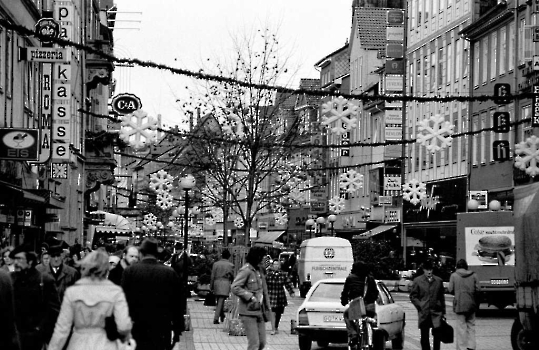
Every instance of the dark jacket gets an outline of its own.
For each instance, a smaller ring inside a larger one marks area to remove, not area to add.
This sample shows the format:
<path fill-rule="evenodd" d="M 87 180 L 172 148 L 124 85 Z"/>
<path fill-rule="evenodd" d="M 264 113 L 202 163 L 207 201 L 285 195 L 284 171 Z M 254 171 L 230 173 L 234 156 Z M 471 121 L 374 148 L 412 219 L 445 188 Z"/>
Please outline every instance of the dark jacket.
<path fill-rule="evenodd" d="M 10 275 L 6 272 L 0 269 L 0 345 L 0 349 L 13 350 L 20 350 L 19 336 L 15 321 L 14 301 L 12 281 Z"/>
<path fill-rule="evenodd" d="M 108 279 L 117 285 L 121 285 L 122 281 L 122 276 L 125 269 L 124 268 L 121 260 L 109 273 Z"/>
<path fill-rule="evenodd" d="M 129 308 L 129 313 L 134 323 L 132 334 L 137 343 L 137 350 L 161 350 L 168 349 L 171 344 L 171 330 L 178 337 L 184 329 L 184 317 L 185 311 L 182 300 L 183 292 L 180 279 L 173 269 L 160 263 L 154 258 L 142 258 L 139 263 L 130 266 L 123 271 L 122 286 L 124 290 Z"/>
<path fill-rule="evenodd" d="M 477 308 L 476 300 L 476 296 L 479 291 L 479 281 L 477 275 L 472 271 L 464 269 L 458 269 L 451 275 L 448 287 L 448 292 L 456 296 L 453 301 L 453 309 L 456 314 L 475 312 Z"/>
<path fill-rule="evenodd" d="M 416 308 L 418 312 L 418 320 L 419 328 L 425 321 L 431 320 L 434 328 L 440 327 L 442 317 L 446 312 L 444 290 L 442 279 L 437 276 L 433 275 L 433 279 L 430 283 L 425 275 L 422 275 L 415 278 L 413 281 L 412 289 L 410 293 L 410 299 L 412 303 Z"/>
<path fill-rule="evenodd" d="M 55 284 L 53 278 L 47 274 L 42 274 L 34 268 L 32 268 L 11 274 L 14 292 L 16 323 L 20 336 L 22 350 L 31 349 L 42 349 L 38 346 L 50 340 L 59 313 L 60 303 Z"/>
<path fill-rule="evenodd" d="M 357 297 L 364 296 L 364 301 L 365 305 L 370 304 L 374 304 L 378 297 L 378 292 L 375 279 L 370 276 L 369 277 L 357 275 L 352 272 L 346 279 L 344 285 L 343 290 L 341 294 L 341 304 L 344 306 Z M 364 295 L 365 281 L 367 281 L 367 292 L 365 296 Z"/>
<path fill-rule="evenodd" d="M 67 265 L 63 263 L 59 267 L 57 273 L 54 273 L 52 266 L 50 264 L 46 266 L 41 265 L 40 272 L 45 273 L 49 275 L 54 279 L 60 302 L 62 302 L 66 289 L 71 286 L 75 284 L 76 281 L 80 279 L 81 276 L 78 270 Z"/>

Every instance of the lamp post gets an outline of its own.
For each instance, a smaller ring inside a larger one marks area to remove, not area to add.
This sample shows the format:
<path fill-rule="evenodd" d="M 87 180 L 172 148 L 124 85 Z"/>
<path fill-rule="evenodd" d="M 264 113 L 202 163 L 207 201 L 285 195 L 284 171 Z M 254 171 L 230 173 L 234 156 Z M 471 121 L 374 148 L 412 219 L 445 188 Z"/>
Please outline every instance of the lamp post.
<path fill-rule="evenodd" d="M 184 248 L 187 252 L 188 242 L 188 220 L 189 194 L 189 190 L 194 188 L 196 183 L 196 179 L 192 175 L 188 174 L 180 180 L 180 184 L 181 188 L 185 191 L 184 220 L 183 235 L 184 233 Z"/>
<path fill-rule="evenodd" d="M 312 231 L 314 224 L 315 226 L 315 221 L 312 219 L 308 219 L 305 223 L 305 225 L 309 228 L 310 236 L 309 238 L 312 238 Z"/>
<path fill-rule="evenodd" d="M 323 217 L 318 217 L 316 220 L 317 225 L 317 229 L 320 236 L 322 235 L 322 225 L 324 225 L 326 221 L 327 220 Z"/>
<path fill-rule="evenodd" d="M 331 236 L 334 236 L 334 224 L 337 218 L 336 215 L 332 214 L 330 215 L 329 215 L 327 219 L 330 224 Z"/>

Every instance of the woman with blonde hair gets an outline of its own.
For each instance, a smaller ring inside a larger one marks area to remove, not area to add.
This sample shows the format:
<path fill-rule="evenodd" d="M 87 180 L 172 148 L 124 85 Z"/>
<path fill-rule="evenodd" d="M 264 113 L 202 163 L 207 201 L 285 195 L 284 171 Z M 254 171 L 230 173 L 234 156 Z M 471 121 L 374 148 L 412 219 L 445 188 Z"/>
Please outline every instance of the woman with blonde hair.
<path fill-rule="evenodd" d="M 108 254 L 103 250 L 99 249 L 92 252 L 79 262 L 82 278 L 66 290 L 61 309 L 55 328 L 53 336 L 49 344 L 48 350 L 62 350 L 72 330 L 72 334 L 66 350 L 83 350 L 87 349 L 112 350 L 119 350 L 122 344 L 117 340 L 109 341 L 105 327 L 105 319 L 111 315 L 114 319 L 119 335 L 125 338 L 129 338 L 132 325 L 123 289 L 107 279 L 110 264 Z"/>

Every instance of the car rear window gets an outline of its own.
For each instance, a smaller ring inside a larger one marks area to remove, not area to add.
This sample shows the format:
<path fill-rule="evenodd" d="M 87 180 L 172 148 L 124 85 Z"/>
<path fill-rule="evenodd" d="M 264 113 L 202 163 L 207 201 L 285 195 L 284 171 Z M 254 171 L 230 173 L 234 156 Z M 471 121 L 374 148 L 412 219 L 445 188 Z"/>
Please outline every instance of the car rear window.
<path fill-rule="evenodd" d="M 340 296 L 344 285 L 341 283 L 320 283 L 314 290 L 311 295 L 308 301 L 324 302 L 331 301 L 335 302 L 340 300 Z"/>

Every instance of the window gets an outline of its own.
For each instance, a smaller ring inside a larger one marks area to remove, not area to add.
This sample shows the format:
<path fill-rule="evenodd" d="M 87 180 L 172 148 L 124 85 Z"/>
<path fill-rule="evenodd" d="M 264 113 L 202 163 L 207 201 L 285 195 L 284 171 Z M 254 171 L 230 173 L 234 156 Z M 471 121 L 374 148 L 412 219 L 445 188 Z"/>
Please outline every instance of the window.
<path fill-rule="evenodd" d="M 440 44 L 440 48 L 438 50 L 438 79 L 437 84 L 439 89 L 441 88 L 444 83 L 444 75 L 445 71 L 444 66 L 444 55 L 443 48 Z"/>
<path fill-rule="evenodd" d="M 499 73 L 500 75 L 505 74 L 506 70 L 506 56 L 507 52 L 506 31 L 506 27 L 502 27 L 500 31 L 500 42 L 499 63 Z"/>
<path fill-rule="evenodd" d="M 514 70 L 515 55 L 514 51 L 516 42 L 515 41 L 515 35 L 514 37 L 515 31 L 515 25 L 512 21 L 509 25 L 508 38 L 509 36 L 509 46 L 507 59 L 508 61 L 508 71 Z"/>
<path fill-rule="evenodd" d="M 526 24 L 525 19 L 521 19 L 519 23 L 519 29 L 518 27 L 519 32 L 518 53 L 518 63 L 519 65 L 524 63 L 525 49 L 525 22 Z"/>
<path fill-rule="evenodd" d="M 446 79 L 447 84 L 451 84 L 453 81 L 454 80 L 452 74 L 453 60 L 452 47 L 451 43 L 448 43 L 447 48 L 447 74 L 447 81 Z"/>
<path fill-rule="evenodd" d="M 472 165 L 476 166 L 478 163 L 478 159 L 479 139 L 479 134 L 473 134 L 475 135 L 471 136 L 473 138 L 471 150 L 472 154 Z M 472 116 L 472 131 L 476 131 L 479 130 L 479 114 L 478 116 L 477 114 Z"/>
<path fill-rule="evenodd" d="M 469 42 L 466 40 L 462 40 L 463 42 L 463 50 L 464 52 L 463 57 L 464 61 L 463 68 L 462 76 L 463 78 L 467 78 L 468 76 L 468 72 L 470 61 Z M 462 90 L 465 91 L 467 90 Z"/>
<path fill-rule="evenodd" d="M 491 50 L 490 61 L 491 67 L 490 77 L 491 79 L 495 79 L 497 75 L 497 67 L 498 41 L 497 32 L 493 32 L 491 35 Z"/>
<path fill-rule="evenodd" d="M 423 82 L 424 82 L 422 91 L 425 93 L 428 91 L 429 91 L 430 87 L 428 74 L 429 70 L 429 61 L 427 53 L 424 57 L 424 64 L 423 68 L 424 68 Z M 426 53 L 426 48 L 425 51 Z"/>
<path fill-rule="evenodd" d="M 6 93 L 7 97 L 11 98 L 11 86 L 12 61 L 11 63 L 12 57 L 12 35 L 13 35 L 11 31 L 6 32 L 6 41 L 5 58 L 6 56 L 5 63 L 5 79 Z"/>
<path fill-rule="evenodd" d="M 462 43 L 463 40 L 457 39 L 455 42 L 455 51 L 456 49 L 455 56 L 455 76 L 454 80 L 459 82 L 461 71 L 461 63 L 463 59 L 462 55 L 462 51 L 461 47 Z"/>
<path fill-rule="evenodd" d="M 489 60 L 488 41 L 488 37 L 484 37 L 481 41 L 481 48 L 482 50 L 481 55 L 482 59 L 480 63 L 481 66 L 479 66 L 482 72 L 481 75 L 481 80 L 483 84 L 486 84 L 488 80 L 488 64 Z"/>
<path fill-rule="evenodd" d="M 436 54 L 433 49 L 433 51 L 431 53 L 431 70 L 430 77 L 431 85 L 430 87 L 432 92 L 435 88 L 436 84 L 436 79 L 435 81 L 436 75 L 435 76 L 436 66 Z"/>
<path fill-rule="evenodd" d="M 479 42 L 475 42 L 474 45 L 473 53 L 474 59 L 474 64 L 476 68 L 475 70 L 474 68 L 473 83 L 475 89 L 479 86 L 479 76 L 480 70 L 479 72 L 480 66 L 479 67 L 480 61 L 480 59 Z"/>
<path fill-rule="evenodd" d="M 479 135 L 480 135 L 480 156 L 481 164 L 485 164 L 486 162 L 486 151 L 485 147 L 487 142 L 487 132 L 482 131 Z M 483 111 L 482 113 L 481 111 L 480 122 L 480 129 L 484 129 L 488 127 L 488 120 L 487 115 L 488 117 L 487 111 Z"/>

